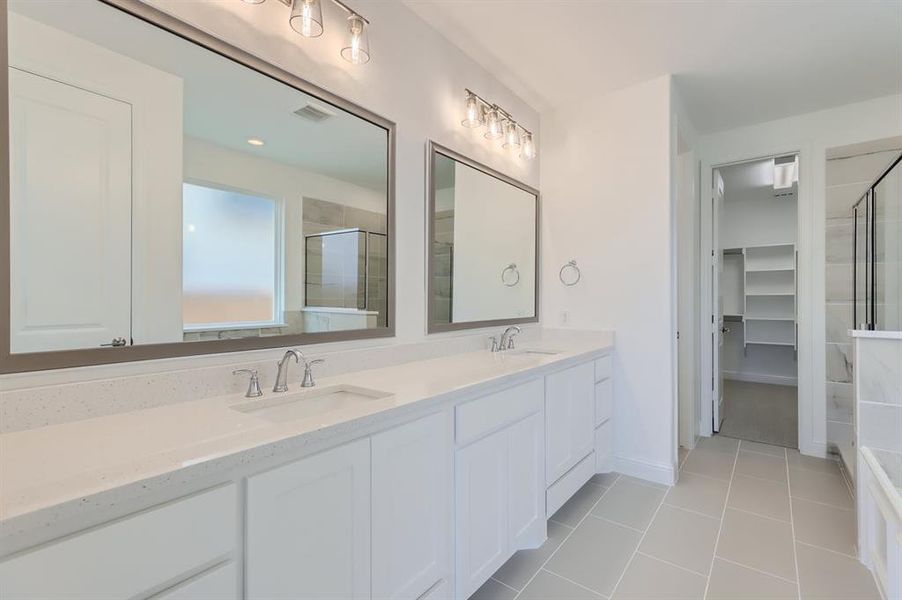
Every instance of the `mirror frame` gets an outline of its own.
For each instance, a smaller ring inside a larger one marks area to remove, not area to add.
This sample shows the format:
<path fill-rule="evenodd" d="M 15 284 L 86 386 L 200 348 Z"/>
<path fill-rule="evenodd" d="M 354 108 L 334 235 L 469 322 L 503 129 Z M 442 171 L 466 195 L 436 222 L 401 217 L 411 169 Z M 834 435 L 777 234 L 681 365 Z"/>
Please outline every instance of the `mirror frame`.
<path fill-rule="evenodd" d="M 395 337 L 395 267 L 395 188 L 396 124 L 391 121 L 263 60 L 191 25 L 137 0 L 96 0 L 186 40 L 234 62 L 354 115 L 385 130 L 387 134 L 387 207 L 388 265 L 386 299 L 387 303 L 387 326 L 382 328 L 325 332 L 220 340 L 181 342 L 12 354 L 10 350 L 10 245 L 9 92 L 8 67 L 0 75 L 0 200 L 0 334 L 0 373 L 14 373 L 200 355 L 235 352 L 332 342 Z M 8 66 L 8 1 L 0 0 L 0 62 Z"/>
<path fill-rule="evenodd" d="M 426 179 L 427 191 L 427 317 L 427 330 L 428 334 L 498 326 L 539 322 L 540 259 L 541 197 L 539 190 L 512 178 L 494 169 L 430 140 L 427 145 L 427 175 Z M 535 196 L 535 264 L 534 313 L 532 317 L 444 323 L 439 323 L 434 320 L 435 310 L 433 299 L 435 291 L 434 278 L 435 253 L 433 240 L 435 233 L 435 190 L 433 185 L 435 169 L 435 159 L 436 155 L 442 155 L 475 169 Z"/>

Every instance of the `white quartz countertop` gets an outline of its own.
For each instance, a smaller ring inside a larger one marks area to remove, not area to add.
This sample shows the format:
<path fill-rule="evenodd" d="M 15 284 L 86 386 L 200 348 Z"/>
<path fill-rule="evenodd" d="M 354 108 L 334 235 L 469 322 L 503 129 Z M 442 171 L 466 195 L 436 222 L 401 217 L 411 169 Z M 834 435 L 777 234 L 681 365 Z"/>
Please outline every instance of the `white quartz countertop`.
<path fill-rule="evenodd" d="M 208 398 L 0 435 L 0 539 L 26 527 L 47 526 L 54 519 L 72 519 L 79 512 L 108 506 L 154 489 L 216 474 L 284 452 L 295 452 L 307 445 L 361 430 L 409 411 L 531 375 L 539 375 L 600 354 L 613 346 L 613 334 L 601 333 L 554 341 L 537 340 L 522 347 L 557 351 L 554 355 L 472 352 L 369 370 L 363 370 L 317 380 L 317 389 L 343 383 L 388 392 L 391 396 L 312 417 L 278 423 L 230 408 L 250 401 L 239 395 Z M 299 369 L 291 373 L 291 394 L 302 391 L 298 383 Z M 276 397 L 270 390 L 263 398 Z"/>

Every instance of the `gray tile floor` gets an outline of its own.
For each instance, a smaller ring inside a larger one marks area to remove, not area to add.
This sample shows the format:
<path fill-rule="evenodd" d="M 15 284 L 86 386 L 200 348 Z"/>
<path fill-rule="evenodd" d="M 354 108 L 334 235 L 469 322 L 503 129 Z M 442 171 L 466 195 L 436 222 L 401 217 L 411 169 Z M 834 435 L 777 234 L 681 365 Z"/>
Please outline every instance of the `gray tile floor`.
<path fill-rule="evenodd" d="M 724 380 L 724 414 L 720 431 L 721 435 L 747 440 L 793 448 L 798 448 L 798 403 L 796 386 L 777 385 L 729 380 Z"/>
<path fill-rule="evenodd" d="M 789 449 L 717 436 L 703 439 L 692 452 L 680 451 L 681 465 L 679 483 L 671 488 L 615 474 L 595 476 L 548 523 L 548 541 L 539 549 L 519 552 L 473 595 L 470 600 L 681 599 L 729 599 L 876 600 L 880 597 L 870 573 L 856 560 L 855 504 L 837 462 L 807 457 Z"/>

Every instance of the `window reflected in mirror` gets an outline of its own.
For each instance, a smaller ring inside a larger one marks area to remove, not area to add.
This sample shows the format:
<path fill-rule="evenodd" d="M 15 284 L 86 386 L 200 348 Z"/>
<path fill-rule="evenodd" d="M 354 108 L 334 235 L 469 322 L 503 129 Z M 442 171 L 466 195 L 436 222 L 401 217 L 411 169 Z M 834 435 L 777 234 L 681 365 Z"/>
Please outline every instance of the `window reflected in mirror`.
<path fill-rule="evenodd" d="M 431 154 L 430 243 L 430 332 L 493 324 L 536 321 L 537 313 L 536 279 L 538 192 L 445 149 L 434 149 Z"/>
<path fill-rule="evenodd" d="M 78 0 L 47 2 L 12 0 L 8 4 L 11 185 L 10 350 L 14 353 L 380 329 L 389 327 L 389 129 L 101 2 Z"/>

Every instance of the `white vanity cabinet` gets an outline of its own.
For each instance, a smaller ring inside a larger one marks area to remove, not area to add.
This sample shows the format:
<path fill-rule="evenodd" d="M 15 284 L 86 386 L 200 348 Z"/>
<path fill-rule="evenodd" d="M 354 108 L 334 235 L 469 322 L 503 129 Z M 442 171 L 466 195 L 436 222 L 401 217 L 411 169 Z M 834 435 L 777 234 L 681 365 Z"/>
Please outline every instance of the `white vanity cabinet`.
<path fill-rule="evenodd" d="M 246 592 L 249 599 L 291 598 L 296 599 L 340 598 L 346 600 L 370 598 L 370 501 L 371 491 L 370 468 L 370 441 L 367 437 L 249 478 L 247 483 L 246 530 Z"/>
<path fill-rule="evenodd" d="M 452 459 L 450 409 L 374 435 L 372 439 L 372 596 L 378 599 L 410 599 L 448 597 L 451 586 L 451 558 L 453 533 L 452 504 Z"/>
<path fill-rule="evenodd" d="M 156 598 L 206 600 L 231 600 L 239 597 L 237 574 L 234 563 L 239 515 L 236 485 L 229 484 L 138 513 L 14 556 L 0 563 L 0 595 L 5 600 L 32 599 L 48 600 L 55 599 L 136 598 L 157 594 Z"/>
<path fill-rule="evenodd" d="M 547 491 L 546 515 L 550 516 L 596 472 L 593 453 L 595 444 L 595 384 L 594 363 L 588 362 L 545 376 L 546 475 Z"/>
<path fill-rule="evenodd" d="M 546 523 L 544 513 L 544 463 L 543 384 L 541 378 L 471 401 L 456 407 L 456 439 L 458 446 L 455 457 L 456 543 L 456 597 L 467 598 L 519 549 L 539 547 L 546 537 Z"/>
<path fill-rule="evenodd" d="M 598 474 L 611 471 L 613 467 L 613 425 L 612 421 L 614 408 L 613 357 L 610 353 L 595 360 L 594 364 L 595 384 L 595 470 Z"/>

